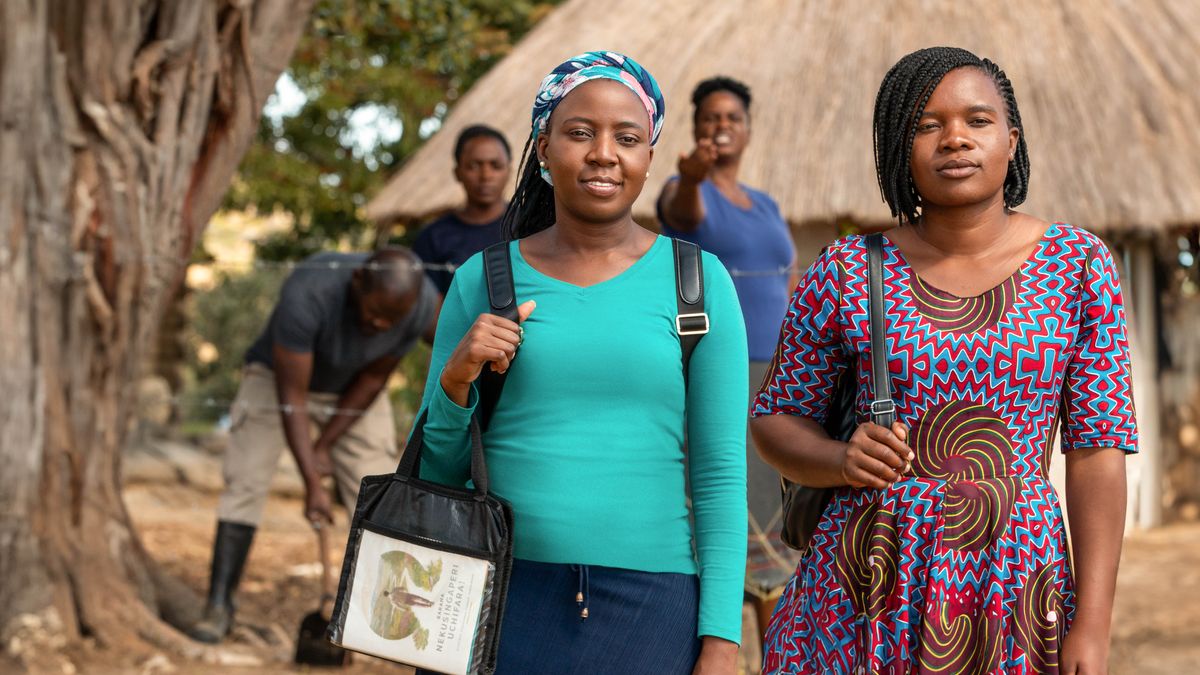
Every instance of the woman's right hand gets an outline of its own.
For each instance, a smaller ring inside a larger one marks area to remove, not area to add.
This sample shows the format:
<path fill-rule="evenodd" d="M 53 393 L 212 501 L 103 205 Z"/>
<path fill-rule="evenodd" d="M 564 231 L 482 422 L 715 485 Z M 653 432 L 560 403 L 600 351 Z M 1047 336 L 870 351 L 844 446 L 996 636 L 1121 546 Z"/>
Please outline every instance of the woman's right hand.
<path fill-rule="evenodd" d="M 481 314 L 460 341 L 444 365 L 440 380 L 443 389 L 449 398 L 457 404 L 465 407 L 468 402 L 470 386 L 479 376 L 484 366 L 489 364 L 494 371 L 502 373 L 507 371 L 522 339 L 519 323 L 524 322 L 531 314 L 536 306 L 535 301 L 530 300 L 518 306 L 518 322 L 514 322 L 492 314 Z"/>
<path fill-rule="evenodd" d="M 846 446 L 841 469 L 842 476 L 850 486 L 858 488 L 884 488 L 901 479 L 904 474 L 911 470 L 911 463 L 916 456 L 907 444 L 909 430 L 903 423 L 895 422 L 890 429 L 869 422 L 859 425 Z"/>
<path fill-rule="evenodd" d="M 677 163 L 677 168 L 681 179 L 688 180 L 694 183 L 699 183 L 706 179 L 708 174 L 718 157 L 718 148 L 711 139 L 704 138 L 699 140 L 691 153 L 681 153 Z"/>

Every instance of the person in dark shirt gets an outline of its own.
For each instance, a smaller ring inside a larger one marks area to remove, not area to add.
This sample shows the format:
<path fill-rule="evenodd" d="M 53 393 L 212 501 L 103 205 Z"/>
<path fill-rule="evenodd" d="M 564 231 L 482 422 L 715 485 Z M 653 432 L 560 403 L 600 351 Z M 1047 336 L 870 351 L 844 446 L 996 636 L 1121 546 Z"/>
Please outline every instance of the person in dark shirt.
<path fill-rule="evenodd" d="M 504 238 L 499 227 L 508 202 L 502 196 L 511 172 L 511 153 L 509 145 L 503 135 L 495 129 L 484 125 L 474 125 L 463 130 L 456 141 L 454 177 L 464 188 L 466 200 L 463 206 L 442 216 L 426 225 L 417 236 L 412 249 L 425 263 L 456 266 L 466 261 L 471 255 Z M 426 273 L 443 296 L 451 284 L 452 272 L 442 269 L 428 269 Z"/>
<path fill-rule="evenodd" d="M 208 599 L 203 619 L 188 632 L 196 640 L 218 643 L 232 627 L 233 595 L 267 499 L 269 486 L 284 446 L 294 455 L 306 489 L 305 515 L 316 527 L 331 521 L 331 498 L 322 481 L 331 476 L 342 502 L 352 513 L 362 476 L 392 472 L 399 460 L 391 404 L 384 390 L 391 373 L 420 337 L 431 343 L 441 300 L 435 288 L 421 273 L 420 259 L 406 249 L 388 248 L 373 254 L 326 252 L 308 258 L 287 278 L 265 330 L 248 351 L 242 380 L 231 410 L 230 440 L 224 459 L 225 489 L 220 497 Z"/>

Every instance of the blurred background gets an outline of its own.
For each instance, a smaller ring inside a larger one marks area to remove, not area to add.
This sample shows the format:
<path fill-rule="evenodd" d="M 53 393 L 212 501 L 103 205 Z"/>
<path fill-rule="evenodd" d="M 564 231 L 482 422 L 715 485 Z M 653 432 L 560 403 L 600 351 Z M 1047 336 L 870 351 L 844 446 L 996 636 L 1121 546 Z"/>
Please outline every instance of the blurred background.
<path fill-rule="evenodd" d="M 1130 506 L 1114 629 L 1112 673 L 1189 673 L 1200 661 L 1200 249 L 1200 7 L 1190 0 L 1017 0 L 980 7 L 934 0 L 738 1 L 304 0 L 205 0 L 186 7 L 166 0 L 4 3 L 0 71 L 0 231 L 9 241 L 0 258 L 0 301 L 21 319 L 0 343 L 6 366 L 0 387 L 16 395 L 0 422 L 0 460 L 11 467 L 2 489 L 0 669 L 35 672 L 289 672 L 295 625 L 312 606 L 318 569 L 313 538 L 301 514 L 302 489 L 291 458 L 284 456 L 246 577 L 238 629 L 224 647 L 200 649 L 175 633 L 206 586 L 220 464 L 245 351 L 264 326 L 285 276 L 310 253 L 411 243 L 422 224 L 460 204 L 463 192 L 452 176 L 454 139 L 461 129 L 482 121 L 504 132 L 517 160 L 528 133 L 528 109 L 542 76 L 563 59 L 591 48 L 631 53 L 658 78 L 667 102 L 666 126 L 635 218 L 657 231 L 652 200 L 692 142 L 689 94 L 698 81 L 717 74 L 740 78 L 754 91 L 752 138 L 740 178 L 776 198 L 796 243 L 801 269 L 839 235 L 885 229 L 892 224 L 876 186 L 871 143 L 872 103 L 879 80 L 898 56 L 933 43 L 961 46 L 999 62 L 1013 82 L 1022 107 L 1033 167 L 1029 200 L 1020 210 L 1089 228 L 1104 237 L 1118 258 L 1130 320 L 1142 452 L 1129 462 Z M 422 393 L 428 349 L 418 345 L 392 376 L 388 389 L 400 438 L 407 434 Z M 754 630 L 748 630 L 742 668 L 758 669 Z M 362 658 L 353 672 L 396 672 L 391 665 Z"/>

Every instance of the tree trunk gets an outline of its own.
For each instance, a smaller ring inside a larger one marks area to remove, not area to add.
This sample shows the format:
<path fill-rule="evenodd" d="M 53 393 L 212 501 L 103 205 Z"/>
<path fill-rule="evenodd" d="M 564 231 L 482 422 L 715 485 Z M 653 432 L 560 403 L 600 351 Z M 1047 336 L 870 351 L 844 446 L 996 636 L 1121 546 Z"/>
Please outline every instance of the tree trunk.
<path fill-rule="evenodd" d="M 119 451 L 131 419 L 142 355 L 153 346 L 159 319 L 200 233 L 220 202 L 240 158 L 256 132 L 262 106 L 295 47 L 315 0 L 3 0 L 0 4 L 0 318 L 0 465 L 0 639 L 10 653 L 30 652 L 30 631 L 40 627 L 72 640 L 89 635 L 105 646 L 146 650 L 147 643 L 188 653 L 191 644 L 162 622 L 159 575 L 140 544 L 120 495 Z"/>

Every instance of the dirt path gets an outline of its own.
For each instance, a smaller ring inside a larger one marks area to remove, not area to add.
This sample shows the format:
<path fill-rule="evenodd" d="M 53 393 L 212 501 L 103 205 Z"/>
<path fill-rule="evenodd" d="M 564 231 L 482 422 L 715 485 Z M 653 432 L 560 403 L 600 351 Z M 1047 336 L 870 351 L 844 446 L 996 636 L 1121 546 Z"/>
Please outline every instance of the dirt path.
<path fill-rule="evenodd" d="M 216 668 L 206 664 L 173 664 L 176 669 L 167 671 L 145 670 L 192 675 L 215 672 L 265 674 L 321 671 L 291 666 L 300 620 L 315 608 L 319 598 L 319 567 L 317 540 L 302 515 L 302 499 L 275 496 L 270 500 L 245 568 L 239 594 L 238 625 L 228 642 L 260 660 L 260 664 L 249 667 Z M 126 500 L 148 550 L 172 573 L 202 594 L 207 588 L 211 545 L 215 529 L 216 495 L 179 486 L 133 484 L 126 488 Z M 332 672 L 404 674 L 411 670 L 368 657 L 357 657 L 352 668 Z M 331 563 L 335 580 L 340 571 L 342 549 L 347 534 L 345 514 L 340 514 L 331 535 Z"/>
<path fill-rule="evenodd" d="M 1170 526 L 1134 534 L 1126 543 L 1119 577 L 1113 628 L 1113 642 L 1109 671 L 1114 674 L 1162 674 L 1183 675 L 1200 672 L 1200 524 Z"/>
<path fill-rule="evenodd" d="M 311 671 L 295 668 L 290 664 L 298 622 L 315 604 L 319 572 L 315 539 L 301 515 L 301 501 L 295 497 L 273 496 L 248 563 L 240 595 L 239 626 L 231 640 L 232 650 L 241 657 L 258 662 L 223 667 L 173 662 L 164 657 L 138 663 L 125 662 L 117 654 L 87 653 L 83 673 L 174 673 L 184 675 L 219 672 L 260 675 Z M 1200 531 L 1200 525 L 1187 525 L 1134 534 L 1127 542 L 1120 577 L 1114 629 L 1111 670 L 1114 674 L 1173 674 L 1200 672 Z M 126 500 L 149 551 L 170 571 L 199 592 L 206 587 L 211 542 L 215 527 L 215 493 L 181 485 L 134 483 L 127 487 Z M 385 662 L 362 658 L 350 669 L 336 672 L 365 673 L 404 673 L 409 671 Z M 337 525 L 333 541 L 345 541 L 344 515 Z M 333 553 L 334 565 L 340 565 L 341 551 Z"/>

